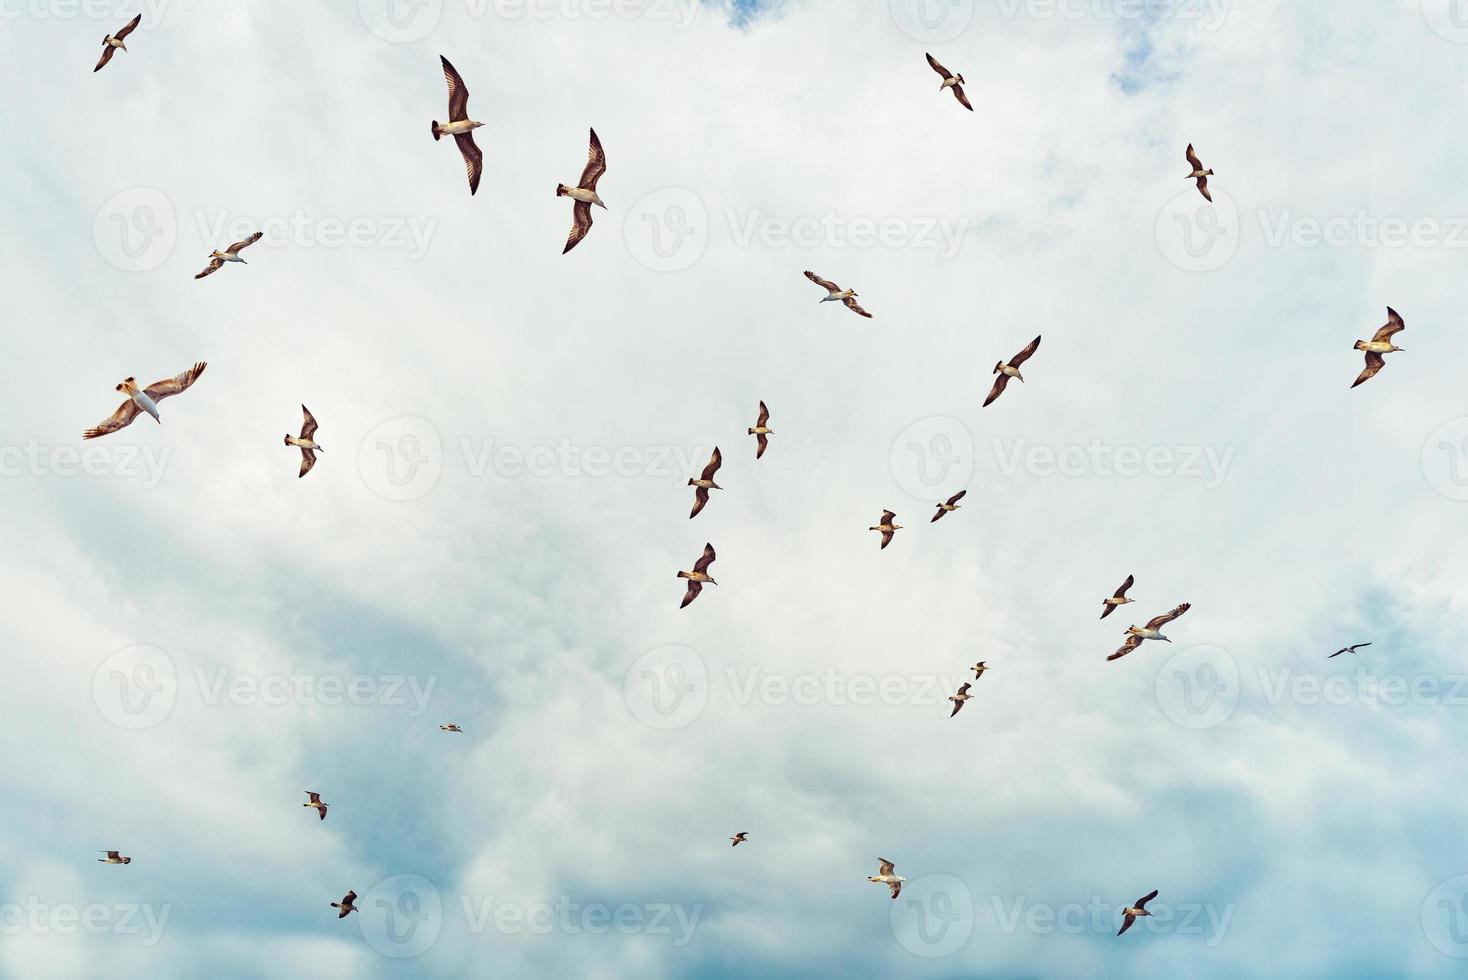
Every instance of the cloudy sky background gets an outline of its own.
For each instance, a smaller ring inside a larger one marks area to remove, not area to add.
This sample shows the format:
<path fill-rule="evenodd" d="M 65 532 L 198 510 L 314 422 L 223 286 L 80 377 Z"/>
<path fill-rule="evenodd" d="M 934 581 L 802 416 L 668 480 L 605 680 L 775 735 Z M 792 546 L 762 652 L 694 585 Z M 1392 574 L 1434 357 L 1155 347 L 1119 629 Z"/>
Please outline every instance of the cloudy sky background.
<path fill-rule="evenodd" d="M 1462 135 L 1452 109 L 1468 92 L 1468 17 L 1441 0 L 1372 3 L 1072 0 L 708 3 L 673 0 L 297 4 L 281 0 L 148 7 L 14 0 L 0 36 L 11 80 L 0 121 L 12 136 L 0 220 L 7 390 L 0 426 L 7 522 L 4 713 L 12 739 L 0 765 L 0 975 L 36 977 L 273 977 L 307 968 L 354 976 L 1447 977 L 1468 957 L 1468 798 L 1461 792 L 1468 513 L 1468 348 L 1457 317 L 1468 238 Z M 79 434 L 113 411 L 118 379 L 170 377 L 197 359 L 210 362 L 198 386 L 124 432 L 84 445 Z M 439 53 L 465 76 L 487 169 L 472 199 L 456 151 L 427 133 L 446 108 Z M 581 170 L 592 125 L 610 161 L 591 235 L 562 257 L 571 208 L 551 192 Z M 1354 391 L 1358 351 L 1392 304 L 1409 324 L 1381 375 Z M 1188 600 L 1165 643 L 1107 664 L 1123 629 Z M 981 411 L 993 363 L 1044 335 L 1023 383 Z M 305 402 L 327 450 L 307 480 L 282 440 Z M 721 446 L 723 492 L 691 523 L 686 479 Z M 209 251 L 261 227 L 248 263 L 195 283 Z M 859 290 L 873 321 L 818 301 L 807 267 Z M 678 581 L 709 540 L 718 584 L 682 611 Z M 975 114 L 940 93 L 923 51 L 965 75 Z M 145 25 L 100 74 L 97 41 L 142 8 Z M 1155 887 L 1159 917 L 1115 939 L 1119 907 Z M 1183 179 L 1188 141 L 1217 172 L 1210 209 Z M 955 720 L 944 700 L 978 658 L 993 666 Z M 910 880 L 899 902 L 865 880 L 881 855 Z M 1099 603 L 1131 572 L 1136 603 L 1098 624 Z M 746 433 L 763 398 L 776 434 L 760 462 Z M 886 507 L 907 526 L 885 552 L 866 529 Z M 966 487 L 965 508 L 931 526 L 932 503 Z M 341 923 L 327 905 L 351 887 L 363 910 Z M 300 806 L 308 787 L 334 806 L 324 824 Z M 122 848 L 131 866 L 97 865 L 97 848 Z"/>

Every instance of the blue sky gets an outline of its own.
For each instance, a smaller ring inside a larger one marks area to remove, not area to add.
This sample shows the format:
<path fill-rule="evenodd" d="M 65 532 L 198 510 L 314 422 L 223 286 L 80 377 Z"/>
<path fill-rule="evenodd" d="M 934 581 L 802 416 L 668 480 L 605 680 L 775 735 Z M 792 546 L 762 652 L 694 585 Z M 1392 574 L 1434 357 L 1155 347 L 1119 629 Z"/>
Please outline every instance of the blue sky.
<path fill-rule="evenodd" d="M 1448 977 L 1468 958 L 1468 868 L 1454 831 L 1468 816 L 1455 759 L 1468 705 L 1461 537 L 1468 519 L 1468 354 L 1456 328 L 1468 223 L 1461 137 L 1445 107 L 1462 100 L 1468 36 L 1445 3 L 1049 2 L 470 2 L 120 6 L 47 1 L 6 6 L 0 51 L 16 78 L 47 78 L 43 97 L 0 98 L 0 124 L 17 137 L 0 215 L 9 386 L 0 431 L 7 506 L 5 752 L 0 855 L 0 976 L 69 978 L 285 975 L 587 977 Z M 116 407 L 118 380 L 166 378 L 200 359 L 209 370 L 152 420 L 85 444 L 79 436 Z M 471 198 L 456 151 L 424 130 L 446 107 L 439 54 L 465 76 L 486 174 Z M 591 234 L 562 256 L 571 209 L 549 189 L 578 175 L 593 125 L 609 158 Z M 1349 390 L 1388 304 L 1409 324 L 1380 376 Z M 1108 664 L 1125 627 L 1187 601 L 1163 642 Z M 1041 334 L 1041 348 L 1003 398 L 981 410 L 993 367 Z M 297 431 L 307 404 L 326 452 L 305 480 L 281 433 Z M 686 484 L 719 445 L 723 491 L 691 522 Z M 259 227 L 248 262 L 195 282 L 209 252 Z M 806 268 L 857 289 L 872 321 L 819 300 Z M 717 584 L 683 610 L 679 580 L 708 541 Z M 924 51 L 965 76 L 973 114 L 940 91 Z M 1183 180 L 1188 142 L 1216 172 L 1210 206 Z M 95 74 L 100 39 L 142 9 L 145 25 Z M 1156 887 L 1155 918 L 1116 938 L 1121 907 Z M 867 880 L 881 855 L 909 880 L 898 902 Z M 946 700 L 976 659 L 991 665 L 955 719 Z M 1136 603 L 1098 623 L 1100 601 L 1131 573 Z M 762 460 L 746 432 L 764 399 L 775 433 Z M 886 551 L 867 529 L 887 507 L 906 525 Z M 963 488 L 964 508 L 932 524 L 933 503 Z M 329 904 L 351 888 L 362 910 L 339 922 Z M 326 822 L 300 806 L 308 788 L 332 805 Z M 108 847 L 134 857 L 124 868 L 94 861 Z"/>

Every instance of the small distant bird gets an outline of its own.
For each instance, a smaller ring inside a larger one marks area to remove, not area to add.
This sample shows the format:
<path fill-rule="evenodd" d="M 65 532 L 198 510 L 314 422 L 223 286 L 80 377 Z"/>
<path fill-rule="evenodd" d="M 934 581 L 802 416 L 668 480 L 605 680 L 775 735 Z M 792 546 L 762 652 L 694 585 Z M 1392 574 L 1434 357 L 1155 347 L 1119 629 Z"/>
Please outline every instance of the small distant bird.
<path fill-rule="evenodd" d="M 879 875 L 867 877 L 869 882 L 885 884 L 891 889 L 891 897 L 894 901 L 900 893 L 905 878 L 894 874 L 894 866 L 892 862 L 884 858 L 879 858 Z"/>
<path fill-rule="evenodd" d="M 707 573 L 708 568 L 716 558 L 715 550 L 711 544 L 706 543 L 702 556 L 697 560 L 691 572 L 681 571 L 677 572 L 677 578 L 690 580 L 686 592 L 679 609 L 685 607 L 697 597 L 702 589 L 703 583 L 718 585 Z"/>
<path fill-rule="evenodd" d="M 889 510 L 884 510 L 879 525 L 869 527 L 869 530 L 881 531 L 881 542 L 880 549 L 885 549 L 890 543 L 896 530 L 901 529 L 901 525 L 895 523 L 895 514 Z"/>
<path fill-rule="evenodd" d="M 573 198 L 573 226 L 563 249 L 563 254 L 567 253 L 585 237 L 592 225 L 591 206 L 596 205 L 606 210 L 606 206 L 596 191 L 597 182 L 607 169 L 606 158 L 599 138 L 592 127 L 590 131 L 588 158 L 577 186 L 571 187 L 557 183 L 556 195 Z"/>
<path fill-rule="evenodd" d="M 1136 601 L 1125 597 L 1125 593 L 1134 583 L 1134 578 L 1131 574 L 1110 598 L 1103 600 L 1103 612 L 1099 618 L 1104 619 L 1121 605 Z"/>
<path fill-rule="evenodd" d="M 1186 158 L 1192 169 L 1185 179 L 1192 179 L 1196 181 L 1196 187 L 1204 198 L 1210 202 L 1212 201 L 1211 193 L 1208 189 L 1208 177 L 1214 174 L 1213 169 L 1205 169 L 1195 152 L 1191 142 L 1186 149 Z"/>
<path fill-rule="evenodd" d="M 330 903 L 331 907 L 339 909 L 339 913 L 338 918 L 344 918 L 352 912 L 357 910 L 354 904 L 357 897 L 355 891 L 348 891 L 341 901 Z"/>
<path fill-rule="evenodd" d="M 950 718 L 955 716 L 961 709 L 966 701 L 972 697 L 968 692 L 972 683 L 964 682 L 955 694 L 947 699 L 954 703 Z"/>
<path fill-rule="evenodd" d="M 739 843 L 747 842 L 747 832 L 738 832 L 735 836 L 730 838 L 732 842 L 731 847 L 737 847 Z"/>
<path fill-rule="evenodd" d="M 210 262 L 206 268 L 195 276 L 196 280 L 204 278 L 219 270 L 227 262 L 243 264 L 248 264 L 239 254 L 243 249 L 256 242 L 263 236 L 263 232 L 258 231 L 247 238 L 231 245 L 224 251 L 217 250 L 211 251 Z"/>
<path fill-rule="evenodd" d="M 998 398 L 1004 391 L 1011 376 L 1023 382 L 1025 381 L 1019 369 L 1021 365 L 1035 353 L 1041 341 L 1041 337 L 1037 336 L 1033 341 L 1007 363 L 1000 361 L 991 372 L 997 376 L 989 393 L 983 404 L 985 408 Z"/>
<path fill-rule="evenodd" d="M 450 62 L 441 55 L 442 71 L 448 87 L 448 122 L 441 123 L 433 119 L 431 129 L 434 141 L 439 141 L 443 135 L 452 135 L 464 161 L 472 197 L 477 191 L 483 168 L 482 152 L 476 145 L 472 131 L 485 124 L 468 118 L 467 109 L 469 94 L 461 76 Z"/>
<path fill-rule="evenodd" d="M 812 271 L 806 270 L 803 274 L 813 282 L 824 288 L 828 291 L 828 295 L 818 302 L 822 303 L 839 301 L 854 312 L 864 317 L 870 318 L 874 316 L 868 312 L 856 302 L 857 293 L 850 289 L 843 289 L 834 282 L 820 277 Z"/>
<path fill-rule="evenodd" d="M 115 850 L 106 850 L 101 853 L 105 853 L 106 857 L 97 859 L 99 862 L 111 864 L 131 864 L 132 857 L 125 856 L 121 856 L 119 852 Z"/>
<path fill-rule="evenodd" d="M 966 490 L 963 490 L 950 497 L 945 504 L 941 502 L 936 504 L 937 511 L 929 523 L 936 522 L 947 513 L 957 510 L 961 506 L 956 502 L 963 498 L 966 494 Z"/>
<path fill-rule="evenodd" d="M 103 41 L 104 49 L 94 69 L 94 73 L 108 64 L 116 50 L 127 50 L 125 39 L 139 26 L 141 19 L 140 13 L 114 35 L 105 35 Z"/>
<path fill-rule="evenodd" d="M 316 460 L 316 453 L 325 451 L 314 441 L 314 435 L 318 427 L 318 423 L 306 407 L 302 404 L 304 419 L 299 438 L 286 433 L 284 440 L 285 446 L 295 446 L 299 448 L 302 454 L 301 466 L 299 471 L 298 478 L 303 477 L 314 467 Z"/>
<path fill-rule="evenodd" d="M 1360 643 L 1344 647 L 1328 656 L 1327 660 L 1348 652 L 1353 654 L 1360 648 L 1371 645 L 1371 642 Z"/>
<path fill-rule="evenodd" d="M 302 805 L 305 807 L 318 809 L 320 821 L 326 819 L 328 809 L 329 805 L 321 801 L 319 793 L 314 791 L 305 791 L 310 801 Z"/>
<path fill-rule="evenodd" d="M 1124 921 L 1117 934 L 1119 936 L 1127 931 L 1133 924 L 1136 918 L 1140 916 L 1148 916 L 1152 914 L 1145 909 L 1146 904 L 1157 897 L 1159 891 L 1155 889 L 1153 891 L 1137 900 L 1133 906 L 1123 909 Z"/>
<path fill-rule="evenodd" d="M 172 378 L 157 381 L 143 389 L 137 388 L 135 377 L 129 377 L 116 386 L 116 390 L 125 393 L 128 397 L 109 418 L 98 425 L 85 431 L 83 439 L 92 439 L 112 433 L 129 425 L 142 410 L 161 424 L 157 402 L 187 390 L 205 370 L 207 362 L 198 362 L 189 369 Z"/>
<path fill-rule="evenodd" d="M 748 434 L 757 435 L 757 448 L 756 459 L 761 458 L 768 445 L 768 435 L 773 434 L 773 430 L 768 427 L 769 411 L 764 402 L 760 400 L 759 407 L 759 414 L 757 419 L 756 426 L 748 429 Z"/>
<path fill-rule="evenodd" d="M 989 669 L 986 661 L 979 661 L 969 669 L 974 670 L 975 680 L 979 679 L 985 671 Z"/>
<path fill-rule="evenodd" d="M 687 485 L 695 487 L 695 500 L 690 515 L 690 519 L 698 515 L 708 502 L 710 489 L 724 489 L 714 481 L 713 477 L 722 464 L 722 459 L 720 451 L 716 445 L 708 462 L 697 479 L 689 478 Z"/>
<path fill-rule="evenodd" d="M 451 723 L 449 724 L 444 724 L 439 726 L 442 732 L 463 733 L 463 730 L 459 724 L 455 723 Z"/>
<path fill-rule="evenodd" d="M 962 75 L 951 73 L 930 55 L 926 54 L 927 62 L 943 79 L 940 91 L 947 88 L 951 88 L 958 102 L 972 112 L 973 108 L 966 96 L 962 87 L 965 83 Z"/>
<path fill-rule="evenodd" d="M 1384 353 L 1404 351 L 1393 343 L 1391 337 L 1405 329 L 1404 321 L 1394 309 L 1387 307 L 1388 321 L 1377 330 L 1371 341 L 1356 341 L 1353 348 L 1365 352 L 1365 367 L 1350 387 L 1354 388 L 1375 376 L 1384 367 Z"/>
<path fill-rule="evenodd" d="M 1105 658 L 1109 661 L 1119 659 L 1135 649 L 1145 640 L 1161 640 L 1171 643 L 1170 639 L 1162 635 L 1160 631 L 1161 627 L 1175 620 L 1190 609 L 1190 603 L 1182 603 L 1169 612 L 1156 616 L 1147 623 L 1145 627 L 1129 626 L 1126 632 L 1127 638 L 1117 651 Z"/>

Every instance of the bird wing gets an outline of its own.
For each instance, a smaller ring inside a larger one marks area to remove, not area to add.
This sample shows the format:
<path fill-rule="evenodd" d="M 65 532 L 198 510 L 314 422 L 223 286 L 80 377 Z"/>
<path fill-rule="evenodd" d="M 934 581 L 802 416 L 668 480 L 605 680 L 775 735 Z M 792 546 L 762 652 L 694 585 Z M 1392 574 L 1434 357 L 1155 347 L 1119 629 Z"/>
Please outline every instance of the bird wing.
<path fill-rule="evenodd" d="M 455 142 L 464 160 L 469 184 L 471 191 L 471 196 L 477 192 L 483 168 L 483 162 L 482 151 L 478 147 L 471 132 L 455 134 Z"/>
<path fill-rule="evenodd" d="M 448 108 L 450 121 L 460 121 L 467 120 L 467 106 L 469 94 L 460 74 L 448 60 L 441 55 L 441 62 L 444 76 L 448 89 Z"/>
<path fill-rule="evenodd" d="M 902 888 L 902 882 L 898 881 L 894 881 L 890 883 L 891 892 L 891 896 L 893 900 L 897 899 Z"/>
<path fill-rule="evenodd" d="M 764 427 L 769 418 L 770 414 L 765 402 L 759 401 L 759 414 L 756 422 L 757 427 Z"/>
<path fill-rule="evenodd" d="M 894 869 L 894 863 L 884 858 L 879 858 L 879 876 L 884 876 L 892 874 Z"/>
<path fill-rule="evenodd" d="M 706 543 L 702 556 L 696 562 L 693 570 L 703 574 L 716 558 L 716 554 L 715 550 L 711 544 Z"/>
<path fill-rule="evenodd" d="M 952 88 L 955 97 L 960 104 L 970 111 L 973 111 L 973 107 L 960 84 L 955 84 Z"/>
<path fill-rule="evenodd" d="M 230 245 L 227 251 L 232 253 L 236 253 L 253 244 L 263 237 L 263 231 L 258 231 L 245 239 Z"/>
<path fill-rule="evenodd" d="M 320 796 L 318 792 L 310 791 L 306 791 L 306 792 L 311 803 L 315 804 L 320 802 Z"/>
<path fill-rule="evenodd" d="M 1009 361 L 1010 366 L 1017 369 L 1037 351 L 1041 341 L 1041 337 L 1037 336 L 1033 341 Z"/>
<path fill-rule="evenodd" d="M 1189 610 L 1191 603 L 1183 603 L 1168 612 L 1155 617 L 1148 622 L 1146 628 L 1156 630 L 1176 619 Z"/>
<path fill-rule="evenodd" d="M 941 506 L 937 507 L 935 515 L 931 518 L 930 523 L 935 522 L 944 516 L 948 512 Z"/>
<path fill-rule="evenodd" d="M 199 362 L 174 377 L 155 382 L 144 389 L 144 393 L 155 401 L 170 397 L 186 390 L 192 385 L 203 372 L 207 366 L 206 362 Z"/>
<path fill-rule="evenodd" d="M 813 282 L 825 288 L 830 292 L 837 292 L 841 291 L 839 286 L 830 280 L 824 279 L 811 271 L 807 270 L 803 274 Z"/>
<path fill-rule="evenodd" d="M 685 607 L 695 599 L 702 590 L 702 584 L 697 581 L 690 580 L 688 584 L 686 593 L 680 605 L 680 609 Z"/>
<path fill-rule="evenodd" d="M 888 510 L 884 510 L 881 519 L 879 523 L 884 524 L 890 524 L 896 517 L 895 513 Z"/>
<path fill-rule="evenodd" d="M 140 24 L 142 14 L 138 14 L 127 24 L 116 33 L 114 37 L 119 40 L 125 40 Z"/>
<path fill-rule="evenodd" d="M 848 297 L 842 301 L 845 306 L 854 312 L 866 318 L 873 318 L 873 316 L 860 305 L 854 297 Z"/>
<path fill-rule="evenodd" d="M 1123 924 L 1117 934 L 1119 936 L 1126 932 L 1135 922 L 1135 917 L 1130 915 L 1125 915 Z"/>
<path fill-rule="evenodd" d="M 85 431 L 83 439 L 93 439 L 114 432 L 129 425 L 140 411 L 137 406 L 130 398 L 120 405 L 116 411 L 107 419 L 98 425 Z"/>
<path fill-rule="evenodd" d="M 306 407 L 303 403 L 301 406 L 304 418 L 303 424 L 300 435 L 301 439 L 309 439 L 314 435 L 318 428 L 318 424 L 315 418 Z"/>
<path fill-rule="evenodd" d="M 105 852 L 109 859 L 118 859 L 120 856 L 119 852 L 115 850 L 109 850 Z"/>
<path fill-rule="evenodd" d="M 223 267 L 224 263 L 224 259 L 217 257 L 213 257 L 208 266 L 194 277 L 196 279 L 201 279 L 213 273 Z"/>
<path fill-rule="evenodd" d="M 1374 377 L 1384 366 L 1384 359 L 1382 355 L 1375 352 L 1368 351 L 1365 355 L 1365 367 L 1350 387 L 1355 387 Z"/>
<path fill-rule="evenodd" d="M 762 457 L 768 445 L 768 439 L 765 433 L 759 433 L 757 436 L 757 443 L 758 445 L 756 457 L 758 459 Z"/>
<path fill-rule="evenodd" d="M 880 549 L 885 549 L 892 541 L 895 532 L 891 531 L 883 531 L 881 534 L 881 542 Z"/>
<path fill-rule="evenodd" d="M 1129 574 L 1124 582 L 1114 593 L 1113 598 L 1123 598 L 1128 589 L 1134 584 L 1134 576 Z"/>
<path fill-rule="evenodd" d="M 1378 329 L 1373 338 L 1375 342 L 1387 341 L 1397 333 L 1405 329 L 1405 324 L 1401 317 L 1391 307 L 1387 307 L 1388 319 L 1386 323 Z"/>
<path fill-rule="evenodd" d="M 298 479 L 304 477 L 314 467 L 317 458 L 316 454 L 313 450 L 301 447 L 302 459 L 298 475 Z"/>
<path fill-rule="evenodd" d="M 1194 171 L 1205 169 L 1197 155 L 1191 142 L 1187 147 L 1186 152 L 1186 158 L 1188 162 L 1192 167 Z"/>
<path fill-rule="evenodd" d="M 1353 645 L 1348 648 L 1353 652 L 1358 649 L 1366 646 L 1373 645 L 1370 641 L 1366 642 Z"/>
<path fill-rule="evenodd" d="M 945 67 L 944 67 L 930 54 L 924 54 L 930 66 L 946 81 L 949 77 L 953 77 Z"/>
<path fill-rule="evenodd" d="M 324 804 L 321 804 L 318 809 L 319 815 L 319 819 L 324 821 L 327 815 L 328 805 Z"/>
<path fill-rule="evenodd" d="M 1327 659 L 1333 658 L 1347 651 L 1350 648 L 1343 648 L 1329 655 Z"/>
<path fill-rule="evenodd" d="M 966 682 L 962 684 L 957 693 L 958 695 L 962 695 L 967 693 L 971 686 L 972 683 Z"/>
<path fill-rule="evenodd" d="M 697 516 L 708 502 L 709 498 L 709 489 L 704 487 L 697 487 L 695 491 L 695 502 L 689 515 L 690 519 Z"/>
<path fill-rule="evenodd" d="M 112 45 L 104 43 L 103 51 L 94 69 L 94 73 L 109 63 L 116 49 Z"/>
<path fill-rule="evenodd" d="M 992 387 L 983 404 L 986 407 L 998 398 L 1005 389 L 1009 380 L 1009 376 L 1001 372 L 997 374 Z"/>
<path fill-rule="evenodd" d="M 711 480 L 722 464 L 722 457 L 719 448 L 715 447 L 711 455 L 709 463 L 703 469 L 701 475 L 701 480 Z"/>
<path fill-rule="evenodd" d="M 955 697 L 950 699 L 953 703 L 953 708 L 950 714 L 950 718 L 955 716 L 963 706 L 965 702 L 962 700 Z"/>
<path fill-rule="evenodd" d="M 948 506 L 953 506 L 966 495 L 967 490 L 962 490 L 949 498 L 947 502 Z"/>
<path fill-rule="evenodd" d="M 1158 896 L 1159 890 L 1155 889 L 1135 902 L 1133 907 L 1139 909 L 1145 910 L 1146 904 Z"/>
<path fill-rule="evenodd" d="M 592 225 L 591 207 L 589 203 L 577 201 L 573 208 L 573 226 L 563 249 L 563 254 L 567 253 L 583 239 Z"/>
<path fill-rule="evenodd" d="M 593 127 L 590 131 L 588 158 L 579 182 L 579 186 L 584 189 L 594 191 L 598 180 L 606 170 L 606 158 L 600 141 Z"/>
<path fill-rule="evenodd" d="M 1208 188 L 1208 179 L 1206 175 L 1201 175 L 1196 178 L 1196 186 L 1202 196 L 1211 203 L 1212 199 L 1211 193 Z"/>
<path fill-rule="evenodd" d="M 1134 635 L 1128 635 L 1122 646 L 1115 652 L 1106 658 L 1109 661 L 1119 659 L 1134 650 L 1140 645 L 1142 641 L 1141 637 Z"/>

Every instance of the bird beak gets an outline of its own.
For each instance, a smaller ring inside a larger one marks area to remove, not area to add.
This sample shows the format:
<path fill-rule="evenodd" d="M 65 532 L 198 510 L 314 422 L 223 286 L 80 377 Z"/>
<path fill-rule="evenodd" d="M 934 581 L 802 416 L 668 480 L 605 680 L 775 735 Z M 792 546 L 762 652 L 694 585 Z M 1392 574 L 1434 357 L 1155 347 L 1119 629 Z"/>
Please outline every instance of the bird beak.
<path fill-rule="evenodd" d="M 604 203 L 599 200 L 596 203 L 604 209 L 607 209 L 607 207 Z"/>

